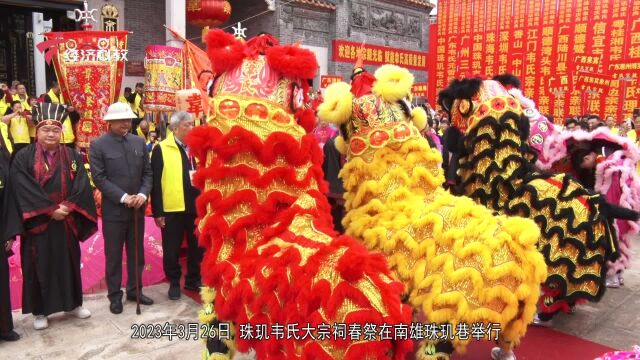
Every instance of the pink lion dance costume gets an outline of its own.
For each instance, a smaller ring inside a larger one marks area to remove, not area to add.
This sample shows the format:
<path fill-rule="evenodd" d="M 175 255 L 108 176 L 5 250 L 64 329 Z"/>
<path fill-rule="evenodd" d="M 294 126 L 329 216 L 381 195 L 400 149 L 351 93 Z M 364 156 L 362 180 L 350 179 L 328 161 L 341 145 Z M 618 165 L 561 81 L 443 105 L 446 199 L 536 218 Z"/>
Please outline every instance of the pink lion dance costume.
<path fill-rule="evenodd" d="M 204 308 L 200 317 L 201 321 L 221 328 L 221 323 L 231 323 L 231 339 L 209 338 L 204 356 L 208 359 L 230 359 L 235 351 L 246 352 L 253 349 L 259 359 L 402 359 L 413 348 L 409 340 L 396 341 L 379 337 L 353 339 L 336 333 L 336 326 L 346 325 L 345 332 L 353 326 L 386 325 L 408 324 L 411 320 L 410 308 L 401 303 L 402 285 L 392 279 L 382 254 L 373 254 L 351 237 L 339 236 L 333 231 L 329 205 L 324 195 L 327 189 L 322 174 L 322 153 L 312 133 L 315 115 L 304 107 L 306 80 L 314 77 L 318 65 L 312 52 L 295 46 L 281 46 L 271 35 L 261 35 L 245 43 L 218 29 L 207 34 L 208 53 L 216 74 L 208 126 L 196 128 L 187 142 L 202 165 L 194 177 L 194 183 L 203 191 L 197 202 L 199 241 L 206 250 L 202 266 Z M 266 326 L 262 340 L 255 335 L 262 325 Z M 277 325 L 283 333 L 283 337 L 273 336 Z M 309 337 L 305 327 L 313 328 Z"/>

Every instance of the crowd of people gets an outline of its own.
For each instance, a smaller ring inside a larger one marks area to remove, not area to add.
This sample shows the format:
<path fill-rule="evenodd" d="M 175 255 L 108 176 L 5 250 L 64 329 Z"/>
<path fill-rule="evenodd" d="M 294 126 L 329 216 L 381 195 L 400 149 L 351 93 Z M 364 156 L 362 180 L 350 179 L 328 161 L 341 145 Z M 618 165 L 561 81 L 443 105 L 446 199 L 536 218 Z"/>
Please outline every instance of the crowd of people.
<path fill-rule="evenodd" d="M 142 83 L 125 101 L 112 104 L 103 118 L 110 125 L 107 133 L 91 142 L 89 149 L 89 166 L 85 166 L 86 158 L 76 150 L 74 131 L 79 115 L 71 105 L 65 103 L 57 83 L 38 101 L 28 96 L 24 85 L 14 83 L 15 92 L 0 81 L 4 96 L 0 102 L 2 138 L 0 142 L 0 195 L 2 199 L 0 232 L 2 248 L 0 254 L 0 340 L 15 341 L 21 336 L 13 330 L 10 299 L 8 257 L 12 255 L 13 242 L 19 239 L 23 282 L 22 313 L 34 315 L 33 327 L 37 330 L 48 328 L 48 315 L 65 311 L 81 319 L 90 318 L 91 312 L 83 306 L 80 244 L 98 231 L 98 216 L 96 205 L 100 207 L 106 262 L 105 275 L 111 312 L 116 315 L 123 311 L 122 298 L 126 294 L 126 299 L 144 305 L 153 305 L 153 300 L 143 294 L 141 277 L 145 262 L 143 238 L 145 210 L 149 209 L 162 233 L 163 263 L 166 277 L 170 282 L 169 299 L 176 300 L 180 298 L 181 267 L 178 261 L 184 234 L 188 240 L 187 274 L 184 289 L 197 292 L 201 286 L 200 267 L 202 252 L 195 238 L 195 202 L 198 192 L 190 182 L 196 165 L 184 141 L 194 125 L 193 115 L 183 112 L 174 112 L 170 118 L 166 140 L 159 141 L 142 109 Z M 128 258 L 126 291 L 121 290 L 124 247 Z M 94 191 L 100 191 L 100 204 L 96 204 Z"/>
<path fill-rule="evenodd" d="M 637 210 L 621 193 L 638 184 L 635 163 L 631 172 L 603 167 L 607 162 L 628 164 L 636 155 L 640 117 L 619 121 L 613 116 L 586 115 L 568 118 L 561 127 L 554 124 L 552 116 L 539 114 L 533 103 L 519 92 L 517 78 L 455 80 L 440 95 L 438 111 L 425 103 L 418 112 L 406 102 L 413 78 L 407 70 L 389 66 L 374 77 L 361 68 L 354 70 L 351 87 L 338 85 L 327 102 L 316 97 L 295 115 L 312 107 L 312 117 L 326 121 L 313 130 L 324 153 L 322 169 L 329 186 L 325 191 L 336 231 L 360 238 L 369 248 L 393 259 L 390 272 L 415 292 L 402 294 L 415 309 L 432 305 L 423 296 L 440 296 L 421 281 L 430 270 L 444 282 L 449 274 L 424 259 L 423 249 L 400 249 L 399 236 L 413 245 L 423 242 L 453 257 L 460 255 L 450 248 L 467 240 L 487 254 L 495 250 L 495 242 L 511 240 L 503 255 L 528 273 L 517 276 L 519 291 L 504 289 L 504 310 L 497 319 L 510 326 L 507 338 L 491 353 L 494 359 L 515 359 L 512 349 L 526 331 L 528 311 L 534 309 L 540 287 L 544 296 L 533 322 L 546 327 L 557 312 L 574 308 L 583 299 L 598 301 L 604 292 L 596 281 L 613 288 L 624 285 L 623 271 L 628 265 L 629 237 L 636 232 Z M 164 273 L 169 283 L 168 298 L 175 301 L 181 297 L 182 268 L 179 261 L 183 240 L 188 244 L 184 289 L 197 292 L 202 286 L 203 251 L 196 237 L 196 199 L 201 194 L 193 182 L 198 163 L 186 140 L 198 122 L 191 113 L 173 112 L 163 139 L 144 110 L 144 84 L 124 89 L 124 94 L 102 117 L 109 125 L 108 132 L 90 143 L 88 172 L 74 142 L 79 113 L 64 99 L 56 82 L 38 99 L 30 98 L 24 84 L 0 82 L 3 97 L 0 101 L 0 180 L 1 212 L 0 291 L 0 340 L 15 341 L 21 337 L 13 329 L 9 293 L 7 260 L 14 241 L 20 239 L 23 278 L 22 313 L 33 314 L 35 330 L 48 328 L 47 315 L 66 311 L 83 320 L 92 314 L 83 305 L 79 244 L 97 231 L 98 220 L 93 185 L 102 194 L 100 208 L 106 260 L 105 275 L 110 312 L 123 313 L 123 298 L 148 306 L 155 302 L 142 292 L 141 278 L 144 265 L 144 216 L 148 205 L 162 236 Z M 331 253 L 336 233 L 325 225 L 324 206 L 317 206 L 316 181 L 292 179 L 301 189 L 228 197 L 241 203 L 263 196 L 282 196 L 268 213 L 245 223 L 229 204 L 220 205 L 220 211 L 256 233 L 278 240 L 263 249 L 289 251 L 315 241 L 306 230 L 330 239 L 320 245 L 325 255 Z M 300 160 L 309 154 L 285 153 L 291 168 L 266 171 L 267 166 L 284 167 L 268 149 L 258 151 L 260 135 L 275 143 L 273 152 L 303 149 L 308 140 L 300 129 L 280 131 L 288 136 L 269 138 L 271 129 L 236 128 L 247 142 L 206 144 L 221 154 L 212 166 L 234 168 L 227 174 L 206 174 L 230 188 L 245 186 L 235 178 L 224 184 L 222 178 L 258 173 L 250 186 L 290 186 L 268 177 L 301 169 L 301 173 L 323 176 L 310 168 L 322 157 Z M 569 287 L 582 282 L 572 274 L 587 263 L 579 258 L 586 243 L 593 243 L 596 262 L 588 284 L 571 295 Z M 570 269 L 556 270 L 545 244 L 565 241 L 578 248 L 568 261 Z M 263 274 L 285 266 L 260 257 L 247 266 L 241 256 L 211 266 L 246 266 Z M 266 283 L 241 289 L 219 273 L 215 282 L 228 293 L 254 291 L 277 288 Z M 237 225 L 209 231 L 230 232 L 215 239 L 220 242 L 244 236 L 235 246 L 249 248 L 248 230 L 238 236 Z M 467 301 L 482 310 L 496 305 L 471 291 L 451 306 Z M 386 78 L 407 78 L 405 93 L 381 89 Z M 342 237 L 340 245 L 364 259 L 370 255 L 350 237 Z M 515 277 L 493 275 L 492 286 L 506 289 Z M 343 269 L 336 277 L 345 284 L 365 272 L 349 268 L 354 275 Z M 447 355 L 464 343 L 430 344 Z M 489 271 L 483 265 L 464 273 L 477 280 Z M 543 214 L 553 202 L 549 217 L 561 224 L 549 231 Z M 123 249 L 127 257 L 127 285 L 122 291 Z M 203 126 L 207 132 L 221 138 L 230 136 L 214 126 Z M 435 232 L 434 218 L 445 219 L 448 227 Z M 479 224 L 479 230 L 458 215 L 465 212 Z M 525 236 L 527 232 L 539 237 L 541 251 Z M 346 111 L 336 111 L 341 99 L 347 99 Z M 342 261 L 334 267 L 365 266 L 367 261 L 347 266 Z M 479 130 L 495 135 L 490 141 L 478 134 Z M 234 281 L 249 281 L 241 270 Z M 287 241 L 301 241 L 298 247 L 281 245 Z M 252 46 L 275 46 L 272 39 Z M 474 93 L 473 104 L 460 93 Z M 423 274 L 407 265 L 420 263 Z M 380 293 L 387 283 L 370 286 Z M 571 207 L 577 203 L 584 205 L 584 212 Z M 427 318 L 437 311 L 422 310 Z M 509 155 L 497 157 L 496 148 Z M 291 281 L 289 272 L 280 281 Z M 413 206 L 425 206 L 424 214 Z M 389 242 L 377 249 L 381 239 Z M 372 98 L 379 106 L 368 106 Z M 368 196 L 371 202 L 357 202 Z M 224 353 L 230 349 L 218 343 Z"/>

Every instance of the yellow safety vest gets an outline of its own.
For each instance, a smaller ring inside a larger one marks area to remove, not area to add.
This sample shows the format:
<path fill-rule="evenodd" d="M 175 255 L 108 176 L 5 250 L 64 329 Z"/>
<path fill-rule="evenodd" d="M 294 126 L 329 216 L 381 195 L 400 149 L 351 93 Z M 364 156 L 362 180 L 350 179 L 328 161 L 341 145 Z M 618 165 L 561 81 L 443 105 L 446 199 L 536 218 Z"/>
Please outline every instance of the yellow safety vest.
<path fill-rule="evenodd" d="M 141 95 L 136 93 L 136 95 L 134 101 L 133 112 L 137 114 L 140 118 L 144 118 L 145 113 L 143 109 L 142 101 L 142 97 Z"/>
<path fill-rule="evenodd" d="M 3 93 L 0 93 L 0 116 L 4 116 L 6 113 L 8 108 L 10 108 L 10 101 L 8 104 Z"/>
<path fill-rule="evenodd" d="M 12 154 L 13 150 L 13 148 L 10 140 L 9 139 L 8 133 L 8 129 L 7 125 L 3 122 L 0 122 L 0 133 L 3 139 L 9 153 L 10 154 Z"/>
<path fill-rule="evenodd" d="M 136 130 L 138 136 L 142 138 L 148 143 L 149 141 L 149 133 L 156 130 L 155 124 L 153 122 L 149 122 L 149 130 L 147 135 L 145 135 L 139 126 Z"/>
<path fill-rule="evenodd" d="M 23 111 L 27 111 L 31 112 L 32 110 L 28 100 L 28 97 L 26 97 L 26 100 L 22 100 L 17 94 L 13 96 L 14 100 L 20 101 L 22 105 L 23 109 Z M 36 129 L 34 128 L 36 127 L 29 123 L 27 123 L 29 137 L 31 138 L 35 138 Z M 15 139 L 14 137 L 14 141 L 15 143 Z"/>
<path fill-rule="evenodd" d="M 121 95 L 122 96 L 119 96 L 118 102 L 123 103 L 124 103 L 128 104 L 128 101 L 125 96 Z"/>
<path fill-rule="evenodd" d="M 163 208 L 164 212 L 176 212 L 185 211 L 185 207 L 183 181 L 183 168 L 181 152 L 172 134 L 159 143 L 163 161 L 163 166 L 161 178 Z"/>
<path fill-rule="evenodd" d="M 30 140 L 28 123 L 27 118 L 21 115 L 17 115 L 19 116 L 14 117 L 10 120 L 9 131 L 13 140 L 13 144 L 29 144 Z"/>
<path fill-rule="evenodd" d="M 75 142 L 75 136 L 73 128 L 73 123 L 68 115 L 63 121 L 62 135 L 60 142 L 62 144 L 69 144 Z M 62 95 L 58 98 L 52 90 L 48 90 L 50 91 L 46 94 L 51 98 L 52 103 L 59 104 L 64 104 L 64 99 Z"/>

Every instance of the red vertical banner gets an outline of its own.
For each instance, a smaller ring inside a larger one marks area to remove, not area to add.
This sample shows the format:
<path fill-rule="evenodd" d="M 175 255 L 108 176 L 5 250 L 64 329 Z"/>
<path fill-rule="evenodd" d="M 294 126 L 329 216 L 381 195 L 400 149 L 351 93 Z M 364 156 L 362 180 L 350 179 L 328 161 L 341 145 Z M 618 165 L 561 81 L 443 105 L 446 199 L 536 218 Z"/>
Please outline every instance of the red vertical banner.
<path fill-rule="evenodd" d="M 611 72 L 611 63 L 623 60 L 625 40 L 626 23 L 629 12 L 629 0 L 611 0 L 611 5 L 609 17 L 610 32 L 609 37 L 608 57 L 607 62 L 603 67 L 605 72 Z M 623 120 L 624 116 L 624 105 L 625 93 L 627 86 L 627 81 L 618 79 L 625 76 L 618 73 L 612 72 L 613 78 L 617 80 L 617 87 L 612 87 L 609 92 L 605 101 L 605 106 L 608 107 L 615 103 L 615 114 L 618 121 Z"/>
<path fill-rule="evenodd" d="M 556 28 L 557 21 L 556 14 L 556 0 L 544 0 L 542 12 L 542 30 L 540 44 L 540 53 L 538 70 L 538 76 L 540 79 L 538 106 L 541 112 L 549 114 L 551 105 L 550 82 L 552 76 L 554 40 L 555 34 L 557 33 Z"/>
<path fill-rule="evenodd" d="M 524 74 L 523 68 L 524 66 L 524 58 L 525 36 L 524 28 L 526 15 L 526 0 L 513 0 L 512 5 L 511 35 L 509 42 L 509 54 L 510 56 L 506 71 L 521 79 Z"/>
<path fill-rule="evenodd" d="M 574 35 L 572 20 L 573 22 L 572 0 L 558 0 L 558 19 L 557 32 L 555 35 L 557 42 L 555 57 L 555 72 L 551 77 L 555 79 L 565 78 L 572 72 L 571 67 L 572 50 L 570 43 Z M 557 91 L 550 94 L 553 100 L 553 104 L 552 113 L 556 119 L 562 119 L 568 109 L 567 94 Z"/>
<path fill-rule="evenodd" d="M 446 35 L 446 40 L 445 44 L 447 48 L 447 57 L 445 78 L 449 81 L 456 76 L 458 61 L 458 46 L 457 46 L 460 29 L 459 22 L 460 24 L 460 15 L 459 11 L 460 7 L 460 0 L 453 0 L 449 3 L 448 10 L 448 21 Z"/>
<path fill-rule="evenodd" d="M 487 20 L 483 21 L 472 21 L 472 28 L 471 36 L 472 40 L 472 59 L 471 68 L 474 74 L 482 74 L 484 71 L 484 60 L 486 55 L 485 46 L 484 48 L 485 41 L 484 30 Z M 473 0 L 473 12 L 472 19 L 486 19 L 485 10 L 486 0 Z"/>
<path fill-rule="evenodd" d="M 497 45 L 498 13 L 498 1 L 486 1 L 486 11 L 487 17 L 485 23 L 485 32 L 484 36 L 485 40 L 485 52 L 484 69 L 483 73 L 487 76 L 492 76 L 495 72 L 495 68 L 497 61 L 497 51 L 498 43 Z"/>
<path fill-rule="evenodd" d="M 459 40 L 458 49 L 458 73 L 466 73 L 470 71 L 470 66 L 471 60 L 470 56 L 472 43 L 471 32 L 470 34 L 472 11 L 472 0 L 461 0 L 459 9 L 460 13 L 460 28 L 458 40 Z"/>
<path fill-rule="evenodd" d="M 530 20 L 524 23 L 524 30 L 525 38 L 524 43 L 523 66 L 524 70 L 521 79 L 523 82 L 523 90 L 526 95 L 530 97 L 537 98 L 536 89 L 536 60 L 537 56 L 539 35 L 540 31 L 539 27 L 540 21 L 540 1 L 530 0 L 526 4 L 525 17 Z"/>
<path fill-rule="evenodd" d="M 574 14 L 573 19 L 573 44 L 572 48 L 573 54 L 573 58 L 586 55 L 587 53 L 587 32 L 589 17 L 589 0 L 573 0 L 573 9 Z M 568 95 L 569 104 L 567 116 L 577 116 L 586 113 L 586 102 L 588 94 L 574 88 Z M 577 78 L 577 74 L 574 74 L 574 78 Z"/>
<path fill-rule="evenodd" d="M 625 47 L 626 58 L 627 62 L 636 63 L 640 62 L 640 0 L 629 0 L 631 7 L 628 15 L 627 26 L 627 43 Z M 623 84 L 625 88 L 624 95 L 624 110 L 625 116 L 631 116 L 633 110 L 640 107 L 640 71 L 635 70 L 635 75 L 636 81 L 628 81 Z"/>
<path fill-rule="evenodd" d="M 446 66 L 449 61 L 455 61 L 455 59 L 447 59 L 446 36 L 448 30 L 449 14 L 448 7 L 449 9 L 449 1 L 443 1 L 437 15 L 438 23 L 437 30 L 436 45 L 435 72 L 436 80 L 435 82 L 436 90 L 431 92 L 432 96 L 435 96 L 437 92 L 447 86 L 449 80 L 446 77 Z"/>
<path fill-rule="evenodd" d="M 510 54 L 509 53 L 509 45 L 511 37 L 512 12 L 511 14 L 512 6 L 512 0 L 499 0 L 499 16 L 497 34 L 498 32 L 497 45 L 498 49 L 497 62 L 494 73 L 499 74 L 506 73 L 509 61 Z"/>
<path fill-rule="evenodd" d="M 432 107 L 435 108 L 435 96 L 437 89 L 441 89 L 443 87 L 437 87 L 441 80 L 440 75 L 436 69 L 436 65 L 439 54 L 438 53 L 438 45 L 437 41 L 438 37 L 438 24 L 436 23 L 429 26 L 429 46 L 428 69 L 428 86 L 429 88 L 428 95 L 429 93 L 428 100 Z"/>

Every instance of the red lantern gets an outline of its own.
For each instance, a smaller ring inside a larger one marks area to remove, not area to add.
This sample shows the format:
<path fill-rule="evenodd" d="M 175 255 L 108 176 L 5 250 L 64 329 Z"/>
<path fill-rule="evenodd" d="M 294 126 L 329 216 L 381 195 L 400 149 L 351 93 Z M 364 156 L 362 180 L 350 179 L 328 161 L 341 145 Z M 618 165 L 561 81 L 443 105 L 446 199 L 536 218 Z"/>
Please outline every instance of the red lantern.
<path fill-rule="evenodd" d="M 221 25 L 228 20 L 231 14 L 231 6 L 228 0 L 187 0 L 187 12 L 186 17 L 188 22 L 194 26 L 203 27 L 209 26 L 214 27 Z"/>

